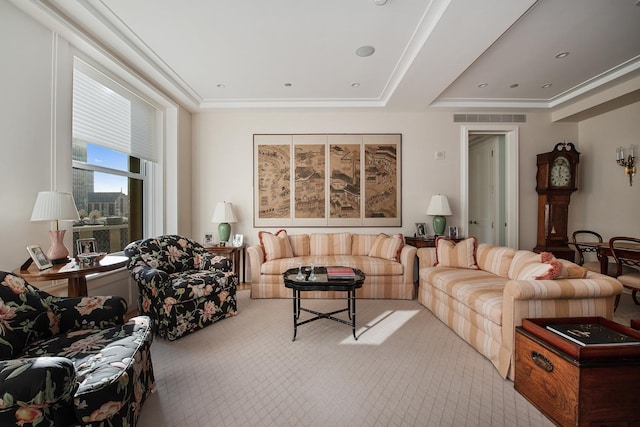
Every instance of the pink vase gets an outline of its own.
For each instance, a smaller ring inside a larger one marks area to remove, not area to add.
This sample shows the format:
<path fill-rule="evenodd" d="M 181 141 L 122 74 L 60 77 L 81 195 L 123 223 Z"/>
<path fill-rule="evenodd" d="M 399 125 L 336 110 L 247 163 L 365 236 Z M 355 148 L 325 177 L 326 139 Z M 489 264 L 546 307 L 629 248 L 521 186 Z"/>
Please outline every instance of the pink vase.
<path fill-rule="evenodd" d="M 47 254 L 48 258 L 54 263 L 59 263 L 68 261 L 69 252 L 64 245 L 64 237 L 66 230 L 51 230 L 49 232 L 51 243 L 50 247 Z"/>

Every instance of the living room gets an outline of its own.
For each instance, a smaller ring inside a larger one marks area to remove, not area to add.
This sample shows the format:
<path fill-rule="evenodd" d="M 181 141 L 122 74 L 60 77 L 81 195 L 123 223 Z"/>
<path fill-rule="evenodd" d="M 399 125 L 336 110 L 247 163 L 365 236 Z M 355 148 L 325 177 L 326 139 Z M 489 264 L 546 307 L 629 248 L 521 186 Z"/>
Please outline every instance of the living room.
<path fill-rule="evenodd" d="M 29 220 L 37 192 L 45 190 L 71 190 L 70 112 L 72 57 L 77 54 L 100 63 L 108 59 L 128 71 L 139 71 L 131 81 L 139 81 L 151 99 L 164 107 L 167 120 L 163 163 L 157 172 L 163 185 L 154 204 L 154 222 L 149 225 L 148 236 L 175 232 L 202 242 L 205 234 L 213 232 L 217 240 L 217 224 L 210 221 L 217 202 L 232 202 L 238 222 L 232 224 L 232 232 L 243 234 L 246 245 L 257 244 L 260 228 L 254 226 L 254 134 L 393 133 L 402 134 L 402 227 L 358 227 L 357 232 L 414 235 L 416 222 L 430 224 L 431 218 L 425 213 L 432 194 L 447 194 L 453 214 L 446 223 L 457 226 L 462 237 L 467 231 L 462 218 L 462 126 L 488 132 L 518 128 L 517 190 L 518 248 L 531 249 L 536 245 L 537 210 L 536 175 L 536 155 L 553 149 L 558 142 L 572 141 L 581 154 L 578 189 L 571 197 L 568 222 L 569 230 L 594 229 L 607 238 L 619 235 L 640 236 L 637 212 L 640 207 L 639 183 L 632 186 L 615 159 L 616 147 L 637 144 L 640 131 L 640 79 L 637 56 L 630 73 L 556 106 L 534 108 L 497 106 L 422 107 L 418 109 L 296 107 L 280 108 L 194 108 L 141 75 L 153 75 L 152 71 L 139 69 L 125 57 L 113 55 L 100 43 L 75 30 L 57 28 L 53 18 L 35 2 L 0 0 L 0 50 L 3 54 L 1 117 L 4 154 L 2 162 L 3 181 L 0 187 L 8 205 L 0 214 L 3 246 L 0 250 L 0 268 L 12 272 L 29 257 L 25 247 L 35 243 L 47 248 L 49 223 L 34 223 Z M 527 120 L 519 123 L 454 122 L 454 114 L 524 114 Z M 131 306 L 136 303 L 124 284 L 97 288 L 104 292 L 124 293 Z M 318 228 L 304 227 L 294 229 L 296 233 L 312 233 Z M 640 14 L 640 8 L 630 3 L 630 13 Z M 71 248 L 71 233 L 67 233 L 65 244 Z M 327 227 L 320 232 L 339 231 L 343 229 Z"/>

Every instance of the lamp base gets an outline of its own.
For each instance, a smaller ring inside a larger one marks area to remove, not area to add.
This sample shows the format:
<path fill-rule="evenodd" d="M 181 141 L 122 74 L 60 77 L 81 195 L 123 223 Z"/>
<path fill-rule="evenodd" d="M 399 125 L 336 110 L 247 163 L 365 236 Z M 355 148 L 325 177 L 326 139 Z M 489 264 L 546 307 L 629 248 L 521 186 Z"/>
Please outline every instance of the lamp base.
<path fill-rule="evenodd" d="M 69 252 L 64 245 L 64 237 L 66 230 L 51 230 L 49 232 L 51 243 L 51 245 L 47 253 L 47 256 L 52 263 L 57 264 L 65 263 L 69 262 L 69 257 L 68 259 Z"/>
<path fill-rule="evenodd" d="M 226 242 L 229 240 L 230 235 L 231 227 L 229 223 L 220 223 L 218 227 L 219 238 L 221 243 Z"/>
<path fill-rule="evenodd" d="M 434 233 L 437 235 L 444 235 L 444 232 L 446 224 L 446 219 L 444 216 L 436 215 L 433 219 L 433 223 Z"/>

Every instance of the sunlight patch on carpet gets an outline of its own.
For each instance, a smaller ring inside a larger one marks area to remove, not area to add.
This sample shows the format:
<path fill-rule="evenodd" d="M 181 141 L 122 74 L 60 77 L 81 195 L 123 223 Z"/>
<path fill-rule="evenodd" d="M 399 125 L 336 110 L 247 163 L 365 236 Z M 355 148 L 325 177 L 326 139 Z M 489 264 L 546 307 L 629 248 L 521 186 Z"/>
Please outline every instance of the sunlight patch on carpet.
<path fill-rule="evenodd" d="M 418 314 L 419 310 L 388 310 L 383 313 L 356 331 L 357 341 L 350 337 L 343 340 L 340 344 L 380 345 L 389 337 L 398 330 L 415 315 Z"/>

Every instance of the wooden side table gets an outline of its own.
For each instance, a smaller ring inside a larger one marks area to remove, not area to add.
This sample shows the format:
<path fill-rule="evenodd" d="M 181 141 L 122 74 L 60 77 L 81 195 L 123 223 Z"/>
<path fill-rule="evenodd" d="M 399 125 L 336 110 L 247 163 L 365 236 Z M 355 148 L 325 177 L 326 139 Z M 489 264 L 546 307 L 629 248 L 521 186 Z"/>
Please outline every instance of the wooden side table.
<path fill-rule="evenodd" d="M 13 271 L 29 282 L 60 280 L 68 279 L 68 290 L 67 294 L 69 297 L 88 296 L 86 276 L 97 273 L 115 270 L 126 266 L 128 262 L 128 258 L 124 256 L 107 255 L 94 265 L 80 265 L 74 261 L 64 264 L 57 264 L 50 268 L 44 270 L 40 270 L 32 263 L 28 260 L 19 268 Z"/>
<path fill-rule="evenodd" d="M 246 245 L 234 246 L 229 245 L 223 246 L 218 245 L 212 246 L 206 246 L 205 249 L 209 252 L 218 255 L 225 256 L 232 260 L 234 272 L 238 277 L 240 283 L 245 283 L 245 271 L 246 255 L 245 251 Z"/>
<path fill-rule="evenodd" d="M 413 246 L 417 248 L 430 247 L 435 247 L 436 236 L 415 237 L 405 236 L 405 243 L 409 245 Z M 458 242 L 465 239 L 462 236 L 451 240 Z M 449 238 L 445 236 L 441 236 L 441 237 Z"/>

